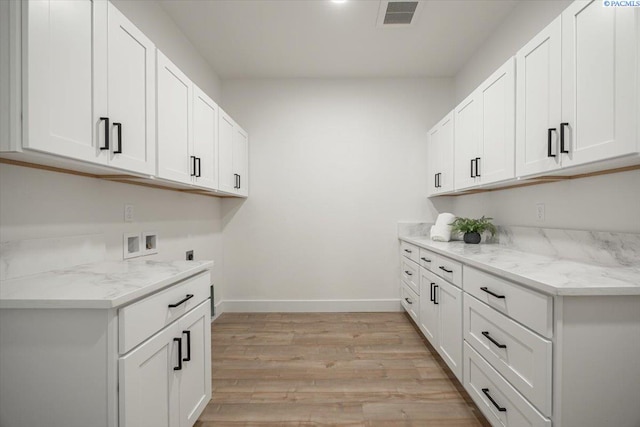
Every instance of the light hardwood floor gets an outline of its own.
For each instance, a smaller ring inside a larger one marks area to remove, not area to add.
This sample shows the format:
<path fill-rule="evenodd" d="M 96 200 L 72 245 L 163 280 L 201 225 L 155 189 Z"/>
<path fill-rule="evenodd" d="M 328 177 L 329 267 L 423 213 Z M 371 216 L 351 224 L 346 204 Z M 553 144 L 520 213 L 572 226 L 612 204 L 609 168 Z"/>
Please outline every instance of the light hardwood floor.
<path fill-rule="evenodd" d="M 441 360 L 423 339 L 405 313 L 276 313 L 254 314 L 225 313 L 212 324 L 213 397 L 195 427 L 252 426 L 304 426 L 327 425 L 352 426 L 430 426 L 465 427 L 489 425 L 461 387 L 449 378 L 451 374 Z"/>

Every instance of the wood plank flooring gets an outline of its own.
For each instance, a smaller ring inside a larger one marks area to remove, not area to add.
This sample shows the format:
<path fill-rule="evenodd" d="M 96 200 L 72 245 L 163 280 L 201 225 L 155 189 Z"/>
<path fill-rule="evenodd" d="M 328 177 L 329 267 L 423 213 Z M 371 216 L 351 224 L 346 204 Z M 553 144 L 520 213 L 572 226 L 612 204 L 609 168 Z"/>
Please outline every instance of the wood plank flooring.
<path fill-rule="evenodd" d="M 349 426 L 427 426 L 468 427 L 489 425 L 459 385 L 450 379 L 451 374 L 434 350 L 429 347 L 405 313 L 266 313 L 254 314 L 224 313 L 212 325 L 212 373 L 213 393 L 212 400 L 196 423 L 195 427 L 254 426 L 309 426 L 326 425 Z"/>

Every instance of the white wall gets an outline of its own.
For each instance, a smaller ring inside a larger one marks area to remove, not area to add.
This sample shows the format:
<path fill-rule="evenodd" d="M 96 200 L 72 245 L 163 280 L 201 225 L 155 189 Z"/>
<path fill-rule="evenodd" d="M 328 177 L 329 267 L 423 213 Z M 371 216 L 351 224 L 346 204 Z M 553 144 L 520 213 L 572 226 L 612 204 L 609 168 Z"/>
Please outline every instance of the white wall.
<path fill-rule="evenodd" d="M 513 10 L 494 31 L 491 35 L 467 62 L 457 74 L 455 80 L 455 95 L 456 103 L 461 101 L 510 57 L 516 54 L 519 49 L 545 27 L 567 7 L 574 0 L 521 0 Z"/>
<path fill-rule="evenodd" d="M 484 215 L 494 217 L 497 224 L 575 229 L 640 232 L 640 170 L 609 175 L 480 194 L 434 199 L 434 204 L 439 211 L 451 211 L 460 216 L 477 217 Z M 513 11 L 458 73 L 455 79 L 455 101 L 462 100 L 496 69 L 563 11 L 572 0 L 536 1 L 521 1 Z M 535 203 L 544 203 L 546 208 L 546 221 L 538 222 L 535 218 Z"/>
<path fill-rule="evenodd" d="M 398 265 L 396 228 L 398 220 L 432 218 L 432 207 L 426 198 L 426 131 L 444 114 L 452 103 L 452 85 L 449 79 L 290 80 L 244 80 L 223 82 L 224 107 L 239 123 L 250 131 L 250 195 L 246 201 L 227 200 L 223 201 L 225 264 L 224 300 L 389 300 L 398 298 Z M 337 308 L 337 304 L 317 304 L 312 307 L 327 310 Z M 277 309 L 302 306 L 274 304 Z M 255 306 L 244 304 L 233 307 L 240 309 Z"/>
<path fill-rule="evenodd" d="M 194 249 L 196 259 L 212 259 L 217 262 L 213 270 L 214 283 L 220 283 L 222 276 L 221 199 L 117 183 L 101 180 L 10 165 L 0 164 L 0 241 L 9 241 L 94 234 L 104 234 L 107 251 L 106 255 L 108 260 L 122 260 L 123 233 L 150 231 L 156 231 L 159 235 L 159 254 L 140 258 L 167 260 L 184 259 L 186 250 Z M 124 204 L 134 204 L 135 222 L 124 223 Z"/>
<path fill-rule="evenodd" d="M 109 0 L 148 37 L 152 40 L 156 47 L 160 50 L 173 62 L 199 87 L 217 103 L 221 103 L 221 81 L 210 65 L 199 53 L 170 17 L 164 10 L 159 3 L 154 0 Z"/>

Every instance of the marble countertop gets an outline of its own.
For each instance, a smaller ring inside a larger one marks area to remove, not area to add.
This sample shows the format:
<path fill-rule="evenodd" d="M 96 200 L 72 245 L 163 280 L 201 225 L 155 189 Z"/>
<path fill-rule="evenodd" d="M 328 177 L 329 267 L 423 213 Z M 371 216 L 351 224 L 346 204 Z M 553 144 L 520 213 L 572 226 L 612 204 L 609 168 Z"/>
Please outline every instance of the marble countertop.
<path fill-rule="evenodd" d="M 119 307 L 163 288 L 171 284 L 209 269 L 213 266 L 213 261 L 176 261 L 170 262 L 133 260 L 135 261 L 117 261 L 92 263 L 4 281 L 0 281 L 0 308 L 90 308 L 107 309 Z"/>
<path fill-rule="evenodd" d="M 426 237 L 401 237 L 399 239 L 456 260 L 468 265 L 551 295 L 568 296 L 613 295 L 640 295 L 640 266 L 602 266 L 540 255 L 519 251 L 495 244 L 466 244 L 460 241 L 444 242 L 435 242 Z"/>

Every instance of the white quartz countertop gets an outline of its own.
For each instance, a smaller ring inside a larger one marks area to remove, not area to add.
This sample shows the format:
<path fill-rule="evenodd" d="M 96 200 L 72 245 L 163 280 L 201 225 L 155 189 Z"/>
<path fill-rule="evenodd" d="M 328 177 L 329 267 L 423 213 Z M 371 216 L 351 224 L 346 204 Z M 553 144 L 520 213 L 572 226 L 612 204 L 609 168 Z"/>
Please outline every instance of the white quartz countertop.
<path fill-rule="evenodd" d="M 133 260 L 92 263 L 4 281 L 0 281 L 0 308 L 90 308 L 107 309 L 119 307 L 189 277 L 209 269 L 213 266 L 213 261 L 176 261 L 170 262 Z"/>
<path fill-rule="evenodd" d="M 640 295 L 640 265 L 614 267 L 594 265 L 513 250 L 497 244 L 466 244 L 460 241 L 444 242 L 435 242 L 426 237 L 401 237 L 399 239 L 461 262 L 468 265 L 551 295 L 568 296 L 613 295 Z"/>

